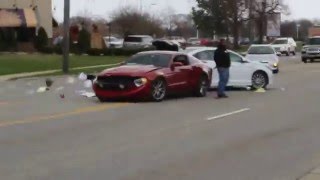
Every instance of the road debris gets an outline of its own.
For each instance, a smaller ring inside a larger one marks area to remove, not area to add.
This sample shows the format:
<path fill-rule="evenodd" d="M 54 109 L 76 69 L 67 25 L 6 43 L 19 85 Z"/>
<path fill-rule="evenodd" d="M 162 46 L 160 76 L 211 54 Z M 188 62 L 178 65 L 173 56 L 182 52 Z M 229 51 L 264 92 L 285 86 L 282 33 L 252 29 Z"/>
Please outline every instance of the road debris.
<path fill-rule="evenodd" d="M 258 89 L 254 92 L 261 93 L 265 93 L 267 91 L 263 88 L 260 88 Z"/>
<path fill-rule="evenodd" d="M 73 77 L 68 77 L 66 82 L 68 83 L 66 84 L 74 84 L 75 82 L 75 78 Z"/>
<path fill-rule="evenodd" d="M 45 82 L 48 89 L 53 85 L 53 80 L 49 78 L 47 78 Z"/>
<path fill-rule="evenodd" d="M 36 92 L 38 93 L 42 93 L 47 91 L 50 90 L 46 87 L 39 87 Z"/>
<path fill-rule="evenodd" d="M 92 81 L 91 80 L 87 80 L 85 81 L 84 82 L 84 87 L 87 88 L 92 88 Z"/>

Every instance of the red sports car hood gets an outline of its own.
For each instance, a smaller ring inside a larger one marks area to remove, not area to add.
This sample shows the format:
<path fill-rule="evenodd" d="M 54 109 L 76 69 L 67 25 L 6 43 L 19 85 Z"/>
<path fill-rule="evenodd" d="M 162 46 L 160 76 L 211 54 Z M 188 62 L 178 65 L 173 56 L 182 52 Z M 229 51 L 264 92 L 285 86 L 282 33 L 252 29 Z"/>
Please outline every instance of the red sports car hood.
<path fill-rule="evenodd" d="M 121 66 L 105 70 L 99 74 L 101 75 L 100 76 L 107 75 L 111 75 L 128 76 L 144 76 L 146 73 L 157 70 L 157 69 L 161 69 L 161 67 L 156 67 L 152 65 L 124 65 L 122 66 Z"/>

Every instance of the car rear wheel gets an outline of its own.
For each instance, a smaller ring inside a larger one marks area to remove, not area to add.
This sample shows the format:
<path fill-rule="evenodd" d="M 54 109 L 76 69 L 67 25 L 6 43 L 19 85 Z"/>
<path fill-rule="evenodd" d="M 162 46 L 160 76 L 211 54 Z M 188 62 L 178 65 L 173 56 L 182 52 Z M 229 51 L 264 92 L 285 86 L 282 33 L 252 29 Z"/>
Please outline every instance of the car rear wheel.
<path fill-rule="evenodd" d="M 97 97 L 99 100 L 99 101 L 103 103 L 103 102 L 107 102 L 108 100 L 109 99 L 105 98 L 97 96 Z"/>
<path fill-rule="evenodd" d="M 195 96 L 200 97 L 205 97 L 207 93 L 209 84 L 208 82 L 208 78 L 205 77 L 207 76 L 201 76 L 198 82 L 197 88 L 195 90 Z"/>
<path fill-rule="evenodd" d="M 303 58 L 302 57 L 302 62 L 307 63 L 307 60 L 309 59 Z"/>
<path fill-rule="evenodd" d="M 290 56 L 290 51 L 288 51 L 284 54 L 286 54 L 286 56 Z"/>
<path fill-rule="evenodd" d="M 266 88 L 268 84 L 268 78 L 266 74 L 267 73 L 265 73 L 262 71 L 258 71 L 254 73 L 252 77 L 252 88 L 255 89 Z"/>
<path fill-rule="evenodd" d="M 151 97 L 153 101 L 159 102 L 163 100 L 164 99 L 165 99 L 167 92 L 167 86 L 165 80 L 164 80 L 160 78 L 152 82 L 151 93 Z"/>

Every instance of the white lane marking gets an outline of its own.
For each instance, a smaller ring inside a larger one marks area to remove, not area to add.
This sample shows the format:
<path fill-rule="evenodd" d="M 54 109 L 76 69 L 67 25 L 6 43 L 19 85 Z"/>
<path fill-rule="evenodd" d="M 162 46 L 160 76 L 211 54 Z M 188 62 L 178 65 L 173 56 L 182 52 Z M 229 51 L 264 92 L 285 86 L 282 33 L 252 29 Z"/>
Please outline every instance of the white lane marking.
<path fill-rule="evenodd" d="M 229 116 L 241 113 L 247 111 L 251 110 L 249 109 L 251 108 L 245 108 L 243 109 L 242 109 L 228 113 L 223 114 L 216 116 L 207 118 L 208 121 L 210 121 L 223 118 Z"/>

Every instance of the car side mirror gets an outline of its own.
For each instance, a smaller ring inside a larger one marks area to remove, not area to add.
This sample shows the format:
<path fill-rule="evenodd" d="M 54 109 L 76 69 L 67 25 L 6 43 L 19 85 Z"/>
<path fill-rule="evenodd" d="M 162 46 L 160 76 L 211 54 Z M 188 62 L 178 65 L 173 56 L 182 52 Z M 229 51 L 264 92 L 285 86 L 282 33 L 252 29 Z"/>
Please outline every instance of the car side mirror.
<path fill-rule="evenodd" d="M 246 59 L 242 59 L 241 63 L 248 63 L 250 62 Z"/>
<path fill-rule="evenodd" d="M 247 54 L 247 52 L 242 52 L 241 54 L 242 56 L 246 56 Z"/>
<path fill-rule="evenodd" d="M 183 66 L 183 63 L 179 62 L 173 62 L 171 66 L 171 70 L 173 70 L 177 67 Z"/>
<path fill-rule="evenodd" d="M 281 56 L 282 55 L 281 52 L 276 52 L 276 53 L 277 56 Z"/>

